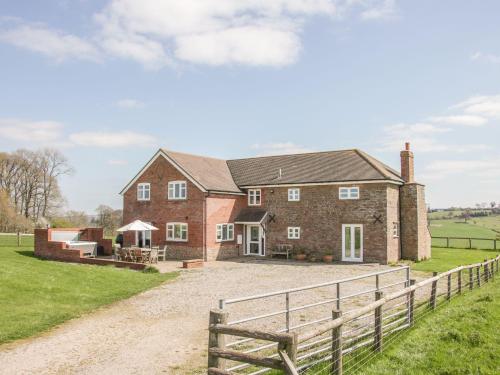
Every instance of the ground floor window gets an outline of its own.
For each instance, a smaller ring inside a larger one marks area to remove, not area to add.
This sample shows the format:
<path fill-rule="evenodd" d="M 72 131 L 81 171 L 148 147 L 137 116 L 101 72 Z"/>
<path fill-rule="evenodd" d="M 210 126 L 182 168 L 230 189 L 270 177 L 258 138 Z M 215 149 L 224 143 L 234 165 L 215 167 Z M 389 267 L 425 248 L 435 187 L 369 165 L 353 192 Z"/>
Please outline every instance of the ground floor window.
<path fill-rule="evenodd" d="M 225 223 L 223 224 L 217 224 L 216 227 L 216 238 L 217 242 L 226 241 L 230 241 L 234 240 L 234 224 Z"/>
<path fill-rule="evenodd" d="M 188 237 L 188 227 L 187 223 L 167 223 L 167 240 L 172 241 L 187 241 Z"/>
<path fill-rule="evenodd" d="M 300 227 L 288 227 L 288 239 L 299 239 L 300 237 Z"/>
<path fill-rule="evenodd" d="M 393 237 L 399 237 L 399 222 L 393 222 Z"/>

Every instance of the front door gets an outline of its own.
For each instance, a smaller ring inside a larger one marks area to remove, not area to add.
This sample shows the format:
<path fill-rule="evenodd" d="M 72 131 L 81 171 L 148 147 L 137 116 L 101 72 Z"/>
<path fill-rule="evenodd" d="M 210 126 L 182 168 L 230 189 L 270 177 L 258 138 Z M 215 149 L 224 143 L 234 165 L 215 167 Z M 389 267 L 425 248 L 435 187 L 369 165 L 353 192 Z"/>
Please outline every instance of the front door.
<path fill-rule="evenodd" d="M 342 261 L 363 262 L 363 226 L 359 224 L 342 224 Z"/>
<path fill-rule="evenodd" d="M 263 244 L 262 227 L 259 225 L 247 225 L 246 238 L 246 250 L 245 255 L 264 255 L 263 250 Z"/>

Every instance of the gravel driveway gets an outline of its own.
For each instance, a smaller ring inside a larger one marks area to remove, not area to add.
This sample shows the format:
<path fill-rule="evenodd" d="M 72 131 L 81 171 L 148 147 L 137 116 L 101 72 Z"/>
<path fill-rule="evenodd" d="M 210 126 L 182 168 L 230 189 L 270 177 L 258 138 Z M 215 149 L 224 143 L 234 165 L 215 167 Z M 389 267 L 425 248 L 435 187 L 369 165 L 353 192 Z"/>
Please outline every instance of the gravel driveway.
<path fill-rule="evenodd" d="M 217 306 L 218 299 L 256 294 L 324 282 L 377 271 L 389 267 L 369 264 L 352 265 L 336 264 L 331 265 L 247 259 L 243 261 L 226 261 L 212 262 L 202 269 L 183 271 L 178 279 L 64 324 L 39 337 L 0 346 L 0 374 L 154 374 L 158 373 L 175 374 L 201 374 L 206 363 L 206 353 L 208 314 L 209 309 Z M 243 307 L 253 312 L 262 311 L 263 305 L 254 303 Z M 283 300 L 266 302 L 265 307 L 281 308 Z M 386 283 L 401 277 L 401 273 L 386 275 Z M 331 291 L 317 291 L 322 299 L 330 296 Z M 242 313 L 237 306 L 230 306 L 235 316 Z M 168 262 L 164 268 L 176 268 L 178 263 Z M 310 296 L 296 297 L 305 303 Z"/>

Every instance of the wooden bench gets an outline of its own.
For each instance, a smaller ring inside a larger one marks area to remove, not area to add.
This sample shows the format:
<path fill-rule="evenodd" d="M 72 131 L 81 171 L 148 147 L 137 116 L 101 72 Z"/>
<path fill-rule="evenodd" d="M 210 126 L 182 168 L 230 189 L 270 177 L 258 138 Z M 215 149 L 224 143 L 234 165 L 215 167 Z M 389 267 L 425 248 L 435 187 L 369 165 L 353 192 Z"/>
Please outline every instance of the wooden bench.
<path fill-rule="evenodd" d="M 203 267 L 204 262 L 203 259 L 193 259 L 189 260 L 184 260 L 183 263 L 183 268 L 187 269 L 194 268 L 199 268 Z"/>
<path fill-rule="evenodd" d="M 292 249 L 292 245 L 288 244 L 279 244 L 275 246 L 277 247 L 276 248 L 271 250 L 271 258 L 275 255 L 285 255 L 287 260 L 288 260 L 291 254 Z"/>

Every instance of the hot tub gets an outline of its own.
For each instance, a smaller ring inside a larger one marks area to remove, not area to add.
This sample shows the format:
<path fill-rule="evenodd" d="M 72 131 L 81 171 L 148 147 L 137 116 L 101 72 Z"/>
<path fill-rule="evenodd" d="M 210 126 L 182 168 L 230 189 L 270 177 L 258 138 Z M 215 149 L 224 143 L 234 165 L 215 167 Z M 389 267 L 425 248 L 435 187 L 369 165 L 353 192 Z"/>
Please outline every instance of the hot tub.
<path fill-rule="evenodd" d="M 68 249 L 77 250 L 83 250 L 83 255 L 88 256 L 95 257 L 97 254 L 97 242 L 83 241 L 66 241 L 66 242 Z"/>

